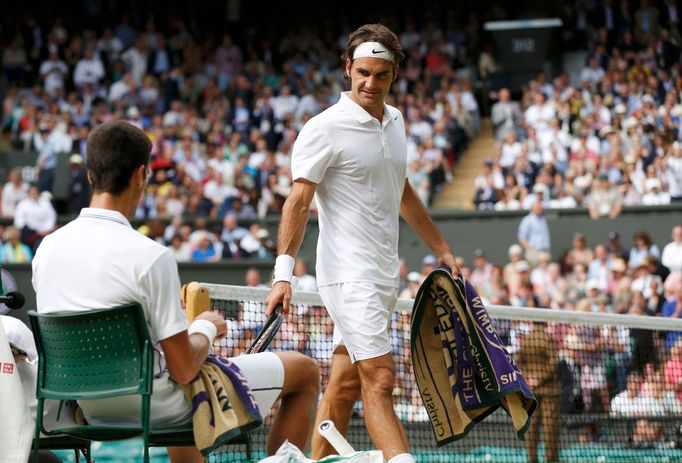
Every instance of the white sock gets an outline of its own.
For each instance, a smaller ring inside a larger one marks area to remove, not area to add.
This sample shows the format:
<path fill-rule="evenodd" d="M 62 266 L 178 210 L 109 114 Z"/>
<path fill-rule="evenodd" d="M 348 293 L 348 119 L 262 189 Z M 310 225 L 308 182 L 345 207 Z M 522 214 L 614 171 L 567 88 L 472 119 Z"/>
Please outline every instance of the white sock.
<path fill-rule="evenodd" d="M 397 455 L 390 459 L 387 463 L 416 463 L 414 458 L 411 454 L 407 453 L 404 453 Z"/>

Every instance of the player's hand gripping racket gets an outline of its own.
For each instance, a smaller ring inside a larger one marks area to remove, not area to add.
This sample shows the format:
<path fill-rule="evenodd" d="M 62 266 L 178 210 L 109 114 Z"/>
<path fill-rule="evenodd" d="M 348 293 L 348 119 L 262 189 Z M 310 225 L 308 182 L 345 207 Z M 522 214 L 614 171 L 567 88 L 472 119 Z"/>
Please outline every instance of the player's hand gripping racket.
<path fill-rule="evenodd" d="M 268 347 L 270 343 L 277 333 L 282 323 L 284 318 L 281 312 L 282 308 L 282 304 L 278 304 L 268 318 L 261 332 L 257 335 L 255 339 L 246 351 L 246 354 L 259 353 L 265 351 Z"/>

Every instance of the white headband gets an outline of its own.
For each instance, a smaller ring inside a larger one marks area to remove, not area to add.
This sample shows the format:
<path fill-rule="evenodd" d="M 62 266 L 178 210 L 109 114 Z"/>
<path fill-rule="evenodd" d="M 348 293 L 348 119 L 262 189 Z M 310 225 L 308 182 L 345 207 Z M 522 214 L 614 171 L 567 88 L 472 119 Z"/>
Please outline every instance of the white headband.
<path fill-rule="evenodd" d="M 395 63 L 394 54 L 389 51 L 384 45 L 378 42 L 364 42 L 357 46 L 354 51 L 352 59 L 354 60 L 361 57 L 378 58 L 386 60 Z"/>

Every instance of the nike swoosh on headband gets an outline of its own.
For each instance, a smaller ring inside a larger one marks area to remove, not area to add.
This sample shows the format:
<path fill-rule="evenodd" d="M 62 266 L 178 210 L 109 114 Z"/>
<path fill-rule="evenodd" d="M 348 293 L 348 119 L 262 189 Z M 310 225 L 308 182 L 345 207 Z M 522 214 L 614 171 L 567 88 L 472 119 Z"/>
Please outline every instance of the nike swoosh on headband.
<path fill-rule="evenodd" d="M 382 59 L 395 63 L 395 56 L 386 46 L 379 42 L 365 42 L 358 45 L 355 49 L 353 53 L 352 59 L 363 57 Z"/>

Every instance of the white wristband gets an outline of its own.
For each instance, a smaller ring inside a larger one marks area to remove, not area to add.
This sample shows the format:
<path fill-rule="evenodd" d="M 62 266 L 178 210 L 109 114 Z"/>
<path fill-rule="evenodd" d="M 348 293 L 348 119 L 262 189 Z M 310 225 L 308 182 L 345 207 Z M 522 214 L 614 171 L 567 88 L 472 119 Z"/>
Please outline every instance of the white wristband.
<path fill-rule="evenodd" d="M 189 337 L 193 334 L 198 333 L 203 335 L 209 340 L 209 344 L 212 344 L 217 334 L 217 327 L 211 322 L 207 320 L 201 319 L 197 319 L 192 322 L 188 330 Z"/>
<path fill-rule="evenodd" d="M 273 276 L 273 282 L 281 281 L 285 281 L 290 282 L 292 281 L 294 265 L 295 265 L 295 258 L 289 255 L 281 254 L 276 258 Z"/>

